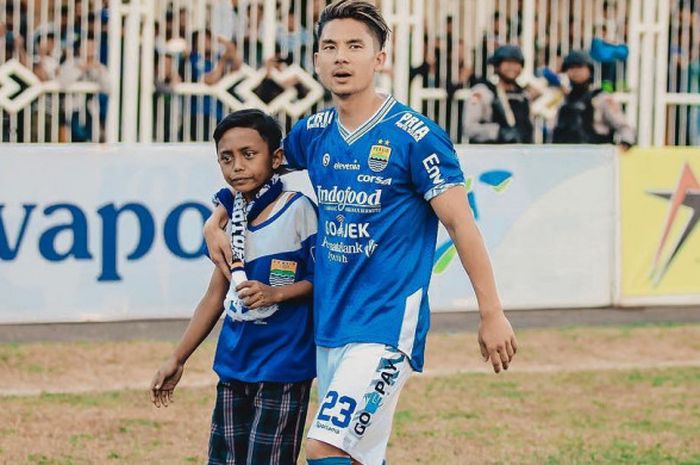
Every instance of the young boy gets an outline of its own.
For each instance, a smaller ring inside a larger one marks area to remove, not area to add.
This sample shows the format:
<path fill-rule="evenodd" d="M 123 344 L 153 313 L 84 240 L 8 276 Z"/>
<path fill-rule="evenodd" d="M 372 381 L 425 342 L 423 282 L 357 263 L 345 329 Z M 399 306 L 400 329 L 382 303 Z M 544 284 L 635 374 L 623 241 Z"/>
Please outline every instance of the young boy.
<path fill-rule="evenodd" d="M 223 272 L 215 268 L 208 287 L 175 351 L 156 373 L 151 384 L 151 400 L 158 407 L 172 403 L 173 391 L 182 374 L 186 360 L 207 336 L 224 310 L 223 299 L 227 296 L 226 317 L 220 334 L 213 367 L 220 379 L 212 422 L 208 463 L 212 465 L 295 464 L 299 454 L 312 380 L 315 376 L 315 356 L 311 303 L 317 218 L 314 204 L 300 193 L 285 192 L 276 172 L 282 162 L 281 130 L 273 118 L 257 110 L 243 110 L 225 116 L 214 131 L 219 164 L 225 180 L 237 193 L 225 188 L 215 195 L 215 204 L 226 209 L 232 224 L 233 244 L 249 279 L 240 283 L 226 296 L 229 284 Z"/>
<path fill-rule="evenodd" d="M 320 407 L 310 427 L 305 451 L 309 465 L 382 465 L 400 392 L 413 371 L 422 371 L 430 315 L 428 293 L 439 220 L 449 233 L 473 285 L 480 310 L 479 344 L 484 360 L 490 360 L 496 373 L 508 368 L 518 347 L 515 336 L 500 304 L 490 261 L 467 201 L 463 175 L 451 140 L 438 125 L 389 96 L 378 94 L 374 86 L 375 73 L 384 68 L 388 27 L 376 6 L 365 0 L 339 0 L 324 8 L 317 26 L 318 52 L 314 54 L 315 69 L 324 87 L 331 92 L 335 106 L 296 123 L 285 139 L 285 155 L 289 169 L 307 169 L 319 201 L 319 232 L 315 274 L 322 277 L 314 285 L 314 316 Z M 215 264 L 225 262 L 220 247 L 222 232 L 211 226 L 212 216 L 204 230 Z"/>

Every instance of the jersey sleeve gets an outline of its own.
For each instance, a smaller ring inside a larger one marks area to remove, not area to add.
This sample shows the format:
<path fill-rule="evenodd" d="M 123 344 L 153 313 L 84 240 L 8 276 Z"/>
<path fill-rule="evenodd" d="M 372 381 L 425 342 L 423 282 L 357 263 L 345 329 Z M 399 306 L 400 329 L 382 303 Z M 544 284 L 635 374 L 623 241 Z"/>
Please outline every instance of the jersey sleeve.
<path fill-rule="evenodd" d="M 315 205 L 308 197 L 303 196 L 297 202 L 299 206 L 297 210 L 296 219 L 296 228 L 301 242 L 302 254 L 304 258 L 304 272 L 300 279 L 314 283 L 315 253 L 315 249 L 318 225 L 318 216 Z"/>
<path fill-rule="evenodd" d="M 308 165 L 308 158 L 306 152 L 310 138 L 309 131 L 306 127 L 306 119 L 302 119 L 295 124 L 284 139 L 283 144 L 284 154 L 285 160 L 282 167 L 292 170 L 297 170 L 306 169 Z"/>
<path fill-rule="evenodd" d="M 460 166 L 454 146 L 446 133 L 440 127 L 432 126 L 430 132 L 419 141 L 412 144 L 409 149 L 411 180 L 416 191 L 423 196 L 425 200 L 429 201 L 454 186 L 464 183 L 464 174 Z"/>
<path fill-rule="evenodd" d="M 220 205 L 225 208 L 230 219 L 232 214 L 234 199 L 234 195 L 232 191 L 228 188 L 224 187 L 214 194 L 212 201 L 215 207 Z"/>

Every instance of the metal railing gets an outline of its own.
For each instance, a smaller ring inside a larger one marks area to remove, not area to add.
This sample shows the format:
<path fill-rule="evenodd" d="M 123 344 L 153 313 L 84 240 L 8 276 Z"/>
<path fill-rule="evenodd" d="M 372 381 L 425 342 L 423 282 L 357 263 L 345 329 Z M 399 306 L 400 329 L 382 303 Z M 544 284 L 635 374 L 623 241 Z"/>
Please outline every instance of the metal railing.
<path fill-rule="evenodd" d="M 5 0 L 0 11 L 0 114 L 3 141 L 32 142 L 122 141 L 127 142 L 183 142 L 208 140 L 217 120 L 226 112 L 252 105 L 271 112 L 287 127 L 304 115 L 328 104 L 330 98 L 313 76 L 313 26 L 327 0 L 82 0 Z M 592 43 L 624 48 L 626 58 L 597 63 L 594 78 L 623 105 L 630 122 L 638 128 L 640 145 L 699 145 L 700 141 L 698 115 L 700 103 L 700 0 L 377 0 L 393 30 L 389 43 L 387 67 L 378 78 L 378 85 L 444 126 L 456 142 L 462 142 L 463 105 L 472 84 L 491 75 L 486 60 L 499 44 L 520 44 L 525 56 L 524 82 L 542 87 L 542 80 L 537 78 L 545 66 L 558 72 L 563 56 L 572 49 L 590 49 Z M 539 101 L 535 103 L 538 141 L 543 141 L 544 128 L 551 125 L 558 99 L 554 90 L 543 87 Z"/>

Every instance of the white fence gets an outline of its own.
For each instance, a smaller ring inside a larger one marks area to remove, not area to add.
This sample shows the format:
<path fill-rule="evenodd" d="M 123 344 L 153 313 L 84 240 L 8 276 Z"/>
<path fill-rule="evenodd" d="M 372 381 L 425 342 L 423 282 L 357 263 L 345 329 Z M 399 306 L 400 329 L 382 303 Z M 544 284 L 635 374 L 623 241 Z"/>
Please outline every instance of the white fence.
<path fill-rule="evenodd" d="M 207 141 L 217 119 L 224 113 L 242 106 L 256 106 L 276 114 L 285 126 L 327 102 L 327 96 L 312 75 L 313 25 L 326 0 L 4 0 L 0 14 L 0 115 L 3 141 L 33 142 L 108 141 L 136 142 Z M 700 66 L 700 0 L 377 0 L 394 32 L 389 44 L 389 63 L 378 84 L 445 126 L 456 142 L 462 141 L 462 109 L 470 84 L 489 73 L 485 60 L 499 44 L 512 43 L 522 46 L 526 60 L 525 81 L 545 66 L 558 71 L 562 57 L 571 49 L 589 49 L 594 38 L 612 47 L 627 46 L 628 58 L 596 65 L 596 81 L 614 93 L 638 129 L 640 146 L 699 144 Z M 546 107 L 538 121 L 540 129 L 548 124 Z"/>

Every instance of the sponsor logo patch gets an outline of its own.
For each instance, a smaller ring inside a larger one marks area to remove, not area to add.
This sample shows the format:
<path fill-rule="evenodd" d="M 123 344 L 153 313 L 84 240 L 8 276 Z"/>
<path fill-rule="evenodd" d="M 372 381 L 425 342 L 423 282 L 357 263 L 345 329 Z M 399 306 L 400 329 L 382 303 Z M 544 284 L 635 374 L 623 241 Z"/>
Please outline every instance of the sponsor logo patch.
<path fill-rule="evenodd" d="M 389 142 L 380 140 L 378 145 L 374 145 L 371 147 L 368 159 L 368 163 L 371 170 L 375 172 L 380 172 L 384 170 L 388 164 L 391 153 L 391 148 L 387 146 Z"/>
<path fill-rule="evenodd" d="M 343 216 L 339 215 L 336 221 L 325 221 L 325 235 L 333 237 L 355 239 L 370 238 L 368 230 L 369 226 L 369 222 L 358 223 L 350 222 L 346 222 Z"/>
<path fill-rule="evenodd" d="M 348 163 L 336 162 L 333 165 L 333 169 L 339 171 L 359 171 L 361 168 L 360 164 L 355 159 L 352 163 Z"/>
<path fill-rule="evenodd" d="M 430 131 L 428 127 L 419 117 L 407 112 L 402 116 L 400 120 L 396 122 L 396 126 L 404 130 L 418 142 L 427 135 Z"/>
<path fill-rule="evenodd" d="M 341 212 L 344 211 L 358 213 L 374 213 L 381 210 L 381 198 L 382 190 L 377 188 L 374 192 L 357 191 L 350 187 L 342 188 L 336 185 L 330 188 L 327 188 L 319 185 L 316 192 L 319 204 L 319 206 L 327 210 L 337 211 Z"/>
<path fill-rule="evenodd" d="M 295 261 L 289 261 L 273 259 L 271 263 L 270 275 L 269 276 L 270 285 L 274 287 L 287 285 L 295 283 L 297 264 Z"/>
<path fill-rule="evenodd" d="M 396 352 L 396 357 L 386 357 L 381 359 L 376 371 L 375 377 L 370 386 L 370 390 L 364 394 L 363 399 L 365 404 L 364 407 L 357 411 L 353 419 L 351 431 L 358 438 L 362 437 L 371 425 L 373 417 L 381 407 L 388 396 L 393 394 L 395 385 L 399 377 L 400 371 L 400 364 L 406 359 L 405 355 Z"/>
<path fill-rule="evenodd" d="M 307 129 L 318 129 L 327 127 L 331 123 L 333 119 L 333 114 L 330 110 L 315 114 L 311 116 L 307 119 Z"/>
<path fill-rule="evenodd" d="M 434 153 L 423 159 L 422 163 L 429 177 L 434 185 L 439 185 L 444 183 L 439 167 L 440 161 L 438 155 Z"/>
<path fill-rule="evenodd" d="M 375 175 L 359 174 L 357 177 L 357 181 L 363 183 L 370 183 L 380 185 L 391 185 L 394 179 L 390 178 L 386 178 L 381 176 Z"/>

